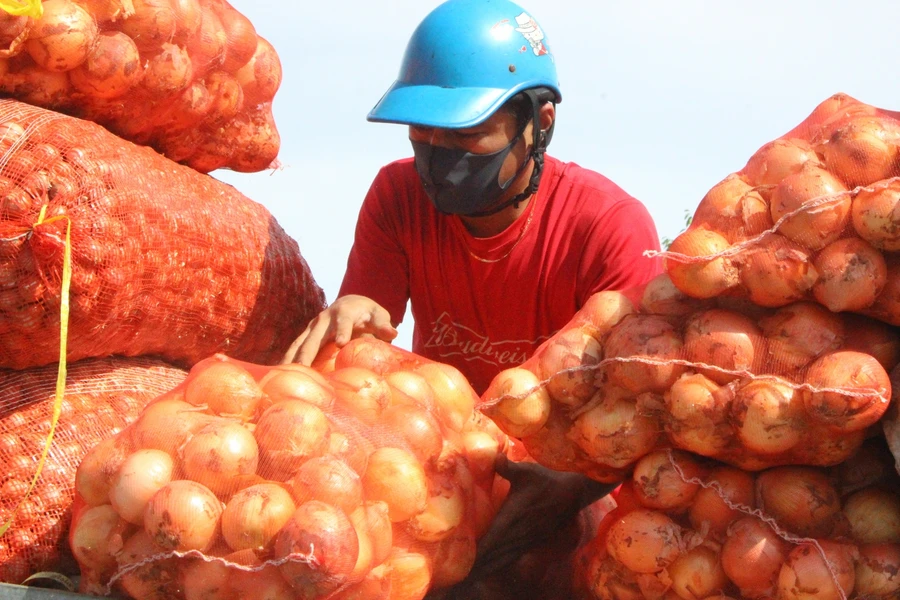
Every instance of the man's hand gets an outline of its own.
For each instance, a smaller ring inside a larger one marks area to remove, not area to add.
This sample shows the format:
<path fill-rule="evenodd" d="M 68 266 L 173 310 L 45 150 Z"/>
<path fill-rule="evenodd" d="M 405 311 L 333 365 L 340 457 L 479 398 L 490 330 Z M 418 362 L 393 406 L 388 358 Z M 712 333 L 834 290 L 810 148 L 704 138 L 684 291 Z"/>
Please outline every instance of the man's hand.
<path fill-rule="evenodd" d="M 347 295 L 339 298 L 310 322 L 308 326 L 293 343 L 282 360 L 282 364 L 296 362 L 308 366 L 312 363 L 322 346 L 332 340 L 340 348 L 355 337 L 365 334 L 370 334 L 379 339 L 390 342 L 399 334 L 391 322 L 388 311 L 369 298 L 357 295 Z"/>
<path fill-rule="evenodd" d="M 592 480 L 581 474 L 555 471 L 534 463 L 510 461 L 504 454 L 499 454 L 495 465 L 497 472 L 511 483 L 509 494 L 485 535 L 479 540 L 476 561 L 467 581 L 475 582 L 508 567 L 528 551 L 549 541 L 575 519 L 581 510 L 612 491 L 619 483 L 602 484 Z"/>

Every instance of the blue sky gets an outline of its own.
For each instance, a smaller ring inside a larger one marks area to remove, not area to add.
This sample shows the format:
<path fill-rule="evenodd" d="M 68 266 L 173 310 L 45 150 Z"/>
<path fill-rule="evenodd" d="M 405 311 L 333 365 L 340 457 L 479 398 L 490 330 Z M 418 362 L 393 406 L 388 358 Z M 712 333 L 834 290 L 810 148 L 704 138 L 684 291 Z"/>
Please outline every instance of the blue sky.
<path fill-rule="evenodd" d="M 683 228 L 685 211 L 692 212 L 706 191 L 727 174 L 741 168 L 757 148 L 792 128 L 828 96 L 841 91 L 874 105 L 900 110 L 900 77 L 898 73 L 900 4 L 894 1 L 784 0 L 725 2 L 695 0 L 627 2 L 588 0 L 530 0 L 519 3 L 540 22 L 556 59 L 563 96 L 550 154 L 605 174 L 648 206 L 661 237 L 674 237 Z M 330 302 L 335 298 L 343 273 L 360 204 L 379 166 L 411 153 L 404 126 L 367 123 L 364 117 L 396 77 L 404 48 L 415 26 L 440 1 L 430 0 L 279 2 L 272 0 L 233 0 L 232 5 L 246 15 L 279 52 L 285 76 L 273 106 L 282 141 L 280 170 L 250 174 L 217 171 L 213 174 L 268 208 L 297 243 Z M 396 343 L 409 348 L 411 320 L 408 316 Z"/>

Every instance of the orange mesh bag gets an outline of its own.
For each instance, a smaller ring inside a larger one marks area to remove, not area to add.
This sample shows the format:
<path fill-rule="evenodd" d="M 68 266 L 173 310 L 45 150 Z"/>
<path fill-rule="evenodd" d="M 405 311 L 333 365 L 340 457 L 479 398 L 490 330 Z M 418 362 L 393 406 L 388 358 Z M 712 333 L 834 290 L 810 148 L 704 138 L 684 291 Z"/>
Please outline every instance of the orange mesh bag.
<path fill-rule="evenodd" d="M 837 467 L 779 466 L 756 474 L 678 451 L 664 450 L 642 460 L 619 494 L 617 507 L 602 521 L 593 539 L 578 556 L 576 574 L 580 600 L 684 599 L 711 598 L 809 600 L 845 600 L 895 597 L 900 591 L 900 483 L 882 438 L 875 438 Z"/>
<path fill-rule="evenodd" d="M 116 592 L 130 598 L 378 598 L 421 599 L 431 589 L 452 585 L 465 577 L 474 563 L 476 540 L 486 530 L 498 507 L 493 497 L 495 456 L 505 449 L 506 437 L 474 409 L 477 396 L 456 368 L 424 359 L 378 340 L 360 338 L 328 357 L 325 370 L 297 365 L 262 367 L 216 355 L 195 365 L 184 383 L 151 403 L 133 425 L 89 454 L 79 469 L 79 497 L 69 541 L 81 568 L 81 590 L 88 593 Z"/>
<path fill-rule="evenodd" d="M 673 241 L 665 255 L 667 271 L 680 290 L 695 298 L 709 298 L 725 295 L 746 298 L 763 307 L 780 307 L 799 300 L 813 300 L 835 312 L 860 312 L 900 326 L 900 221 L 897 216 L 900 189 L 900 113 L 878 109 L 839 93 L 820 104 L 801 124 L 783 136 L 762 146 L 740 171 L 731 174 L 710 189 L 696 209 L 690 227 Z"/>
<path fill-rule="evenodd" d="M 563 329 L 545 343 L 523 365 L 500 372 L 483 395 L 480 407 L 507 434 L 519 438 L 536 461 L 556 470 L 580 472 L 600 481 L 619 482 L 640 458 L 660 446 L 672 446 L 753 470 L 786 464 L 833 465 L 844 461 L 860 444 L 888 407 L 891 391 L 888 373 L 900 360 L 900 338 L 893 326 L 856 314 L 835 314 L 815 303 L 805 301 L 770 310 L 724 297 L 702 301 L 686 297 L 664 273 L 639 290 L 601 292 L 594 295 Z"/>
<path fill-rule="evenodd" d="M 0 366 L 19 369 L 58 361 L 60 292 L 67 227 L 71 226 L 71 313 L 68 334 L 69 360 L 108 355 L 157 355 L 176 364 L 188 366 L 217 351 L 260 363 L 276 362 L 312 317 L 324 307 L 324 298 L 297 246 L 266 209 L 224 183 L 169 161 L 152 150 L 120 139 L 95 124 L 9 100 L 0 101 Z"/>
<path fill-rule="evenodd" d="M 272 113 L 272 101 L 282 79 L 281 65 L 274 47 L 257 34 L 251 22 L 224 0 L 45 0 L 39 17 L 9 14 L 0 7 L 0 94 L 100 123 L 123 138 L 155 148 L 168 157 L 203 172 L 224 168 L 254 173 L 273 165 L 281 144 Z"/>
<path fill-rule="evenodd" d="M 151 400 L 184 380 L 186 372 L 156 359 L 142 358 L 90 359 L 69 365 L 66 391 L 48 455 L 42 466 L 34 488 L 29 492 L 30 483 L 35 475 L 50 431 L 57 380 L 57 366 L 12 371 L 0 370 L 0 464 L 4 465 L 0 478 L 0 528 L 12 521 L 6 533 L 0 536 L 0 582 L 19 583 L 36 572 L 47 570 L 75 571 L 66 539 L 74 494 L 76 468 L 90 449 L 134 421 L 139 413 Z"/>

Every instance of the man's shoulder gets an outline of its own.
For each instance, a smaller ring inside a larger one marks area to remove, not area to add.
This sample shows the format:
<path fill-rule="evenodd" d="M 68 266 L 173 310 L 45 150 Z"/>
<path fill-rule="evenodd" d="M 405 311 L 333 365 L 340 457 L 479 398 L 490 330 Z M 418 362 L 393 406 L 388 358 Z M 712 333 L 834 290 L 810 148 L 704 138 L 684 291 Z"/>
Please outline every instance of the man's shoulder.
<path fill-rule="evenodd" d="M 605 208 L 617 203 L 640 203 L 620 186 L 609 178 L 595 170 L 583 167 L 574 162 L 565 162 L 547 155 L 547 164 L 551 168 L 558 178 L 557 189 L 568 195 L 578 195 L 591 204 L 601 205 Z"/>

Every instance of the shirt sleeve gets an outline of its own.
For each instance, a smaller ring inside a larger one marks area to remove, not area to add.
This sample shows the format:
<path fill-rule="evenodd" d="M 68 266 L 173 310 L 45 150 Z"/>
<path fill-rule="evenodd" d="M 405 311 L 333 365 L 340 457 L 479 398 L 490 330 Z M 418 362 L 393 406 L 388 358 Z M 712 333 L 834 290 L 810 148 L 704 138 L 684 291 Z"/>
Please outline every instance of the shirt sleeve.
<path fill-rule="evenodd" d="M 592 224 L 592 231 L 586 236 L 587 242 L 579 274 L 579 285 L 577 289 L 577 300 L 579 307 L 584 305 L 588 298 L 599 291 L 608 290 L 626 291 L 642 286 L 662 272 L 662 259 L 658 256 L 645 256 L 646 251 L 660 251 L 660 243 L 655 225 L 646 207 L 638 201 L 628 196 L 618 202 Z"/>
<path fill-rule="evenodd" d="M 356 226 L 354 240 L 348 259 L 347 269 L 338 296 L 354 294 L 366 296 L 374 300 L 388 311 L 393 325 L 397 326 L 403 319 L 409 297 L 409 266 L 408 257 L 401 232 L 402 214 L 405 199 L 403 185 L 393 180 L 389 168 L 384 168 L 377 175 L 367 194 L 360 211 Z"/>

